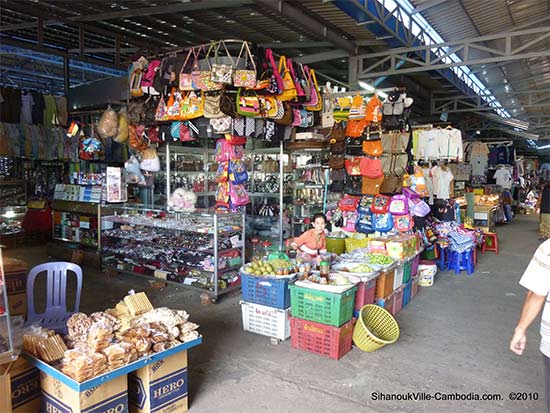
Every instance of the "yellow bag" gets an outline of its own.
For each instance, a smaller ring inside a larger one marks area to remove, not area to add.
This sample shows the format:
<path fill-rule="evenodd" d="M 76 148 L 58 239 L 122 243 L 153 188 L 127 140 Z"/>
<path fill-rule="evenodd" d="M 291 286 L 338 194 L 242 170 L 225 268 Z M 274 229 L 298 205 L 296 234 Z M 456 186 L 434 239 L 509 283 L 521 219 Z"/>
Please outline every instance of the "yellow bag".
<path fill-rule="evenodd" d="M 314 69 L 310 69 L 311 78 L 312 78 L 314 86 L 316 92 L 318 97 L 318 101 L 316 105 L 306 106 L 304 106 L 305 109 L 309 111 L 321 111 L 323 108 L 323 97 L 319 88 Z"/>
<path fill-rule="evenodd" d="M 297 93 L 295 85 L 290 72 L 287 66 L 286 57 L 281 55 L 279 62 L 278 70 L 281 75 L 283 79 L 283 88 L 282 93 L 276 96 L 279 101 L 289 101 L 294 99 L 297 97 Z M 281 70 L 284 68 L 284 71 Z"/>
<path fill-rule="evenodd" d="M 180 120 L 186 120 L 195 119 L 204 115 L 204 97 L 202 93 L 198 94 L 194 91 L 188 91 L 182 98 L 180 102 Z"/>

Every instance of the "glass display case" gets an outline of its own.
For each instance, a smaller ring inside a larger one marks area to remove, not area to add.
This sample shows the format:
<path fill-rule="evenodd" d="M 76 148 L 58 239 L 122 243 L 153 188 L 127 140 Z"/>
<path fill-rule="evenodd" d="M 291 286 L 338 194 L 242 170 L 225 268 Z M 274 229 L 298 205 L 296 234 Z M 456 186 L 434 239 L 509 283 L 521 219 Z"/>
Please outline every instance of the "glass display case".
<path fill-rule="evenodd" d="M 2 247 L 0 245 L 0 365 L 12 361 L 14 357 L 13 339 L 11 321 L 9 314 L 9 307 L 7 295 L 7 288 L 5 280 L 2 251 Z"/>
<path fill-rule="evenodd" d="M 218 213 L 208 210 L 198 210 L 194 212 L 170 212 L 139 207 L 127 207 L 103 206 L 104 211 L 108 211 L 101 224 L 102 268 L 110 270 L 153 278 L 206 291 L 214 302 L 221 295 L 241 287 L 238 271 L 244 261 L 244 241 L 245 213 Z"/>
<path fill-rule="evenodd" d="M 329 154 L 328 150 L 313 149 L 311 150 L 303 150 L 291 152 L 291 157 L 294 169 L 292 228 L 293 236 L 298 236 L 311 227 L 310 219 L 314 214 L 323 212 L 325 201 L 329 167 L 327 161 Z"/>

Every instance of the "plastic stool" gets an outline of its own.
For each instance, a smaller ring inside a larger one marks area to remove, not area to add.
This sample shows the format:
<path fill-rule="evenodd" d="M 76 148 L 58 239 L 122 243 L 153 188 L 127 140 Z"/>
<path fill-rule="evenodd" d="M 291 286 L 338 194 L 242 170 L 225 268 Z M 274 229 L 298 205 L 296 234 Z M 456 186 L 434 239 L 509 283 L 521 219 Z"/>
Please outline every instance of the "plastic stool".
<path fill-rule="evenodd" d="M 482 246 L 482 253 L 485 253 L 485 251 L 492 251 L 496 253 L 498 255 L 499 251 L 498 242 L 498 237 L 496 233 L 488 232 L 486 233 L 485 234 L 485 239 Z M 490 242 L 490 246 L 488 245 L 488 241 Z"/>
<path fill-rule="evenodd" d="M 455 251 L 451 251 L 450 254 L 451 255 L 449 268 L 455 270 L 455 274 L 460 274 L 461 270 L 466 270 L 469 276 L 474 272 L 474 254 L 473 249 L 460 253 Z"/>
<path fill-rule="evenodd" d="M 439 244 L 436 244 L 437 252 L 438 257 L 436 262 L 439 269 L 442 271 L 447 269 L 450 268 L 450 251 L 447 246 L 443 246 Z"/>

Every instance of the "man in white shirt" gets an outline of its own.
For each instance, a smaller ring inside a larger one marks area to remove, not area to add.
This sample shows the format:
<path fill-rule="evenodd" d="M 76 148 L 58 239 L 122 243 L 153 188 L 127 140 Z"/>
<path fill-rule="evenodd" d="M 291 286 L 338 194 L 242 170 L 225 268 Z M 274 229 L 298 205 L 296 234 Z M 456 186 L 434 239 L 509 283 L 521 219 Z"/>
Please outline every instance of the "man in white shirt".
<path fill-rule="evenodd" d="M 522 355 L 526 345 L 526 332 L 528 328 L 538 315 L 544 304 L 544 310 L 542 315 L 540 331 L 541 337 L 540 351 L 542 352 L 544 357 L 547 399 L 546 402 L 547 412 L 550 412 L 550 305 L 548 300 L 548 296 L 550 292 L 550 240 L 546 240 L 536 251 L 521 279 L 519 284 L 528 289 L 528 291 L 521 312 L 520 318 L 517 324 L 512 338 L 510 344 L 510 350 L 518 355 Z"/>

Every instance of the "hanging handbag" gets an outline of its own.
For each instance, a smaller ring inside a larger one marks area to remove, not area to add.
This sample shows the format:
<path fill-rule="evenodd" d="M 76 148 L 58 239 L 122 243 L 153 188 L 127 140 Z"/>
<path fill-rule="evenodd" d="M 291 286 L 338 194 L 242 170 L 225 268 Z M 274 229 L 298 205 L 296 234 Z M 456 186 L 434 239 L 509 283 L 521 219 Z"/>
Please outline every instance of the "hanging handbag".
<path fill-rule="evenodd" d="M 340 169 L 344 169 L 345 165 L 345 158 L 342 156 L 334 155 L 329 158 L 329 160 L 328 164 L 331 169 L 339 170 Z"/>
<path fill-rule="evenodd" d="M 376 94 L 374 94 L 367 104 L 366 108 L 365 119 L 370 123 L 378 123 L 382 121 L 382 102 L 378 98 Z"/>
<path fill-rule="evenodd" d="M 181 100 L 180 109 L 180 119 L 185 120 L 195 119 L 204 115 L 204 97 L 202 92 L 198 92 L 192 91 L 187 91 Z"/>
<path fill-rule="evenodd" d="M 347 123 L 346 132 L 346 136 L 354 138 L 358 138 L 362 136 L 363 132 L 367 125 L 367 121 L 363 119 L 357 119 L 353 120 L 349 120 Z"/>
<path fill-rule="evenodd" d="M 237 113 L 235 96 L 234 98 L 228 91 L 224 91 L 221 96 L 220 103 L 220 109 L 224 114 L 233 118 L 239 117 L 239 114 Z"/>
<path fill-rule="evenodd" d="M 203 91 L 209 91 L 218 90 L 222 89 L 222 84 L 214 81 L 211 79 L 212 69 L 210 62 L 210 54 L 215 47 L 215 43 L 210 45 L 210 46 L 207 52 L 203 64 L 207 67 L 204 69 L 200 69 L 198 59 L 196 60 L 192 74 L 193 83 L 195 89 L 199 89 Z M 201 45 L 198 54 L 201 50 L 204 51 L 204 49 Z"/>
<path fill-rule="evenodd" d="M 204 117 L 210 119 L 221 118 L 227 116 L 221 110 L 220 106 L 222 94 L 215 92 L 206 92 L 204 96 Z"/>
<path fill-rule="evenodd" d="M 233 119 L 229 116 L 225 116 L 223 117 L 210 119 L 210 124 L 215 133 L 222 134 L 231 132 L 232 120 Z"/>
<path fill-rule="evenodd" d="M 389 207 L 389 212 L 395 215 L 404 215 L 409 213 L 408 202 L 407 197 L 401 194 L 397 194 L 392 196 Z"/>
<path fill-rule="evenodd" d="M 363 141 L 362 144 L 362 150 L 364 154 L 370 156 L 374 157 L 378 157 L 383 154 L 383 149 L 381 140 L 371 140 L 369 141 Z"/>
<path fill-rule="evenodd" d="M 367 213 L 369 214 L 359 214 L 357 220 L 355 224 L 355 228 L 356 232 L 365 233 L 365 234 L 369 234 L 374 232 L 373 221 L 373 217 L 371 213 Z"/>
<path fill-rule="evenodd" d="M 382 143 L 383 151 L 386 153 L 396 154 L 405 153 L 409 142 L 409 133 L 385 133 L 380 136 Z"/>
<path fill-rule="evenodd" d="M 315 71 L 313 69 L 309 69 L 310 77 L 310 83 L 313 83 L 311 95 L 312 95 L 310 102 L 305 103 L 305 109 L 309 111 L 323 111 L 323 97 L 320 90 L 316 77 Z M 317 103 L 311 103 L 315 101 L 315 98 Z"/>
<path fill-rule="evenodd" d="M 352 119 L 356 120 L 359 120 L 364 119 L 365 115 L 365 103 L 363 98 L 358 92 L 353 98 L 348 117 L 351 121 Z"/>
<path fill-rule="evenodd" d="M 192 67 L 196 58 L 195 55 L 195 51 L 192 47 L 188 52 L 179 74 L 179 89 L 183 91 L 187 91 L 194 90 L 193 80 L 191 73 L 193 69 L 191 66 L 191 70 L 187 70 L 187 65 L 191 56 L 195 57 L 192 63 Z"/>
<path fill-rule="evenodd" d="M 160 100 L 159 98 L 159 103 L 156 109 L 155 114 L 155 120 L 160 122 L 169 120 L 168 115 L 167 107 L 165 102 L 164 97 L 161 96 Z"/>
<path fill-rule="evenodd" d="M 167 107 L 167 115 L 169 120 L 185 120 L 181 116 L 180 112 L 182 101 L 182 97 L 181 93 L 176 88 L 172 88 L 170 96 L 166 105 Z"/>
<path fill-rule="evenodd" d="M 380 192 L 386 194 L 394 194 L 398 193 L 402 190 L 403 182 L 403 175 L 388 174 L 384 176 L 382 184 L 380 188 Z"/>
<path fill-rule="evenodd" d="M 235 69 L 233 75 L 233 85 L 236 87 L 254 88 L 256 85 L 257 70 L 255 62 L 251 52 L 249 46 L 248 42 L 244 41 L 241 48 L 235 64 Z M 238 69 L 240 60 L 243 53 L 244 50 L 244 69 Z M 251 65 L 253 69 L 248 69 L 249 65 Z"/>
<path fill-rule="evenodd" d="M 242 116 L 251 117 L 261 117 L 262 113 L 260 102 L 258 95 L 253 91 L 245 91 L 243 88 L 239 88 L 237 95 L 236 101 L 237 113 Z"/>
<path fill-rule="evenodd" d="M 284 81 L 279 69 L 275 63 L 272 50 L 267 48 L 265 53 L 268 69 L 266 70 L 270 73 L 269 84 L 265 89 L 270 94 L 277 95 L 281 94 L 284 88 Z"/>
<path fill-rule="evenodd" d="M 281 103 L 283 107 L 283 117 L 279 119 L 273 118 L 274 122 L 279 125 L 286 126 L 288 126 L 292 125 L 293 121 L 293 112 L 292 107 L 289 102 L 281 102 Z M 276 99 L 280 102 L 278 98 Z"/>
<path fill-rule="evenodd" d="M 384 180 L 384 176 L 376 178 L 369 178 L 363 175 L 362 180 L 362 190 L 361 190 L 363 195 L 369 195 L 373 196 L 377 195 L 381 192 L 381 185 Z"/>
<path fill-rule="evenodd" d="M 270 95 L 258 95 L 259 100 L 261 112 L 261 116 L 274 119 L 278 117 L 280 113 L 278 104 L 280 104 L 274 96 Z M 284 108 L 282 108 L 283 112 L 282 115 L 284 115 Z"/>
<path fill-rule="evenodd" d="M 360 214 L 365 215 L 370 215 L 372 214 L 371 207 L 374 201 L 374 197 L 369 195 L 366 195 L 362 196 L 359 204 L 357 210 Z"/>
<path fill-rule="evenodd" d="M 214 63 L 211 69 L 211 80 L 218 83 L 225 84 L 232 84 L 233 80 L 233 72 L 235 64 L 231 55 L 230 54 L 224 41 L 218 41 L 214 54 Z M 223 64 L 219 62 L 219 52 L 220 46 L 223 46 L 229 63 Z"/>
<path fill-rule="evenodd" d="M 382 169 L 382 164 L 380 158 L 361 157 L 360 160 L 360 174 L 369 178 L 378 178 L 384 175 Z"/>
<path fill-rule="evenodd" d="M 343 154 L 345 151 L 345 141 L 343 140 L 333 142 L 331 138 L 330 143 L 330 150 L 331 154 L 335 154 L 335 155 L 339 154 Z"/>
<path fill-rule="evenodd" d="M 361 166 L 362 158 L 360 157 L 352 157 L 354 158 L 346 159 L 345 162 L 345 167 L 347 174 L 353 176 L 357 176 L 361 175 Z"/>
<path fill-rule="evenodd" d="M 361 175 L 357 176 L 348 175 L 346 178 L 345 182 L 344 193 L 355 196 L 359 196 L 363 195 L 362 190 L 362 179 Z"/>
<path fill-rule="evenodd" d="M 305 92 L 304 88 L 302 84 L 302 79 L 297 76 L 294 67 L 295 63 L 290 58 L 286 58 L 286 63 L 288 67 L 296 93 L 295 101 L 300 104 L 308 99 Z"/>
<path fill-rule="evenodd" d="M 215 181 L 218 183 L 223 183 L 227 182 L 229 178 L 229 174 L 228 169 L 229 161 L 219 162 L 215 176 Z"/>
<path fill-rule="evenodd" d="M 285 56 L 281 56 L 279 62 L 278 71 L 281 75 L 283 81 L 281 93 L 276 96 L 281 101 L 289 101 L 295 99 L 297 96 L 296 87 L 292 78 L 291 73 L 287 66 L 287 61 Z"/>

